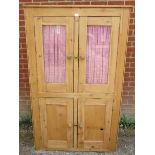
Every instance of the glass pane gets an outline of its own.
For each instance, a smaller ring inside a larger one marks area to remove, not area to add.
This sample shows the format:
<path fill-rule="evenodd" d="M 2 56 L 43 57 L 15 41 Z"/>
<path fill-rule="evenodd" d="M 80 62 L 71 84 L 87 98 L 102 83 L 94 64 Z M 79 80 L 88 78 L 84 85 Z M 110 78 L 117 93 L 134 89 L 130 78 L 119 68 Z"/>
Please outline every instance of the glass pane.
<path fill-rule="evenodd" d="M 103 84 L 108 82 L 108 68 L 109 58 L 110 40 L 111 30 L 111 26 L 96 26 L 91 25 L 87 26 L 87 43 L 86 62 L 86 83 L 93 84 Z"/>
<path fill-rule="evenodd" d="M 59 26 L 51 25 L 49 26 L 43 26 L 43 42 L 44 60 L 44 68 L 45 74 L 44 72 L 45 80 L 46 82 L 51 83 L 64 83 L 66 79 L 66 31 L 65 26 Z"/>

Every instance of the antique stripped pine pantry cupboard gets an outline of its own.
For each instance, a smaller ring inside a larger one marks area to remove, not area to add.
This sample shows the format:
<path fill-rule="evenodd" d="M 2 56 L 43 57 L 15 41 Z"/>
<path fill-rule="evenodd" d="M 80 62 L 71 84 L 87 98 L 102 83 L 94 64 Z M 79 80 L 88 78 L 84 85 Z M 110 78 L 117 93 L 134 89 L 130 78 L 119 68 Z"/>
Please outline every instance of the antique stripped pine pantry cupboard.
<path fill-rule="evenodd" d="M 45 6 L 25 6 L 26 34 L 28 52 L 29 70 L 29 76 L 32 106 L 32 113 L 35 144 L 35 149 L 56 150 L 107 151 L 111 151 L 116 149 L 121 97 L 123 78 L 124 65 L 128 28 L 129 8 L 118 6 Z"/>

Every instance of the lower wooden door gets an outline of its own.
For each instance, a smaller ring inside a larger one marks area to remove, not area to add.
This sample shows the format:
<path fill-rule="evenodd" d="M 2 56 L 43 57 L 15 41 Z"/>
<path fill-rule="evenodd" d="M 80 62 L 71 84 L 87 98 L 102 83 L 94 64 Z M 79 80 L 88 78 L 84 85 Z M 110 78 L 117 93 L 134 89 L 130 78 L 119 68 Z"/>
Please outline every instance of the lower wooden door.
<path fill-rule="evenodd" d="M 87 98 L 83 97 L 78 99 L 78 105 L 77 103 L 78 108 L 77 113 L 73 113 L 73 99 L 67 98 L 39 98 L 40 113 L 41 127 L 42 137 L 42 141 L 44 148 L 49 149 L 61 149 L 59 150 L 71 149 L 73 148 L 73 142 L 75 137 L 73 137 L 74 133 L 73 128 L 77 127 L 77 146 L 74 146 L 81 150 L 93 150 L 91 151 L 103 150 L 107 148 L 109 143 L 111 122 L 112 110 L 112 103 L 113 103 L 112 99 L 103 99 Z M 77 124 L 73 124 L 73 119 L 77 114 L 78 122 Z"/>
<path fill-rule="evenodd" d="M 44 146 L 44 148 L 49 149 L 65 149 L 72 148 L 73 144 L 73 99 L 61 98 L 41 98 L 39 99 L 40 111 L 41 128 L 42 136 L 42 142 Z"/>
<path fill-rule="evenodd" d="M 112 111 L 112 106 L 113 100 L 111 99 L 106 99 L 80 98 L 78 104 L 78 147 L 79 149 L 92 150 L 106 150 L 109 144 L 110 138 L 111 121 Z"/>

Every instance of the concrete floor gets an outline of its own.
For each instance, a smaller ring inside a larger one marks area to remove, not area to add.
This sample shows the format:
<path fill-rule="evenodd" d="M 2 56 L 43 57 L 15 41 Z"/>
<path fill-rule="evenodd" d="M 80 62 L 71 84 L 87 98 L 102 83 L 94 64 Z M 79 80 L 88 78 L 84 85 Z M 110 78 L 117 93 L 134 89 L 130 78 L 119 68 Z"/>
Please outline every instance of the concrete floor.
<path fill-rule="evenodd" d="M 20 130 L 20 140 L 19 151 L 20 149 L 19 155 L 135 155 L 135 141 L 134 130 L 124 130 L 120 129 L 118 144 L 118 147 L 116 152 L 111 153 L 107 153 L 103 152 L 104 153 L 90 152 L 73 152 L 55 151 L 35 151 L 33 145 L 33 139 L 32 130 Z"/>

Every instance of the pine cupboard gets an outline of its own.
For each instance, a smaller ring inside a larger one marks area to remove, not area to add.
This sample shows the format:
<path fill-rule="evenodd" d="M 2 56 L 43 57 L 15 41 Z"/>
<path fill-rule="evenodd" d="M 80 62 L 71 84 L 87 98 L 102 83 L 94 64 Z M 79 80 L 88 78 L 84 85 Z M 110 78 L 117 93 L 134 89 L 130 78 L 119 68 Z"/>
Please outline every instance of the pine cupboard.
<path fill-rule="evenodd" d="M 129 8 L 117 6 L 57 6 L 25 6 L 26 34 L 29 70 L 29 77 L 31 97 L 31 104 L 35 145 L 35 149 L 56 150 L 105 151 L 112 151 L 116 149 L 117 143 L 117 134 L 119 126 L 119 118 L 123 77 L 128 28 L 129 12 Z"/>

